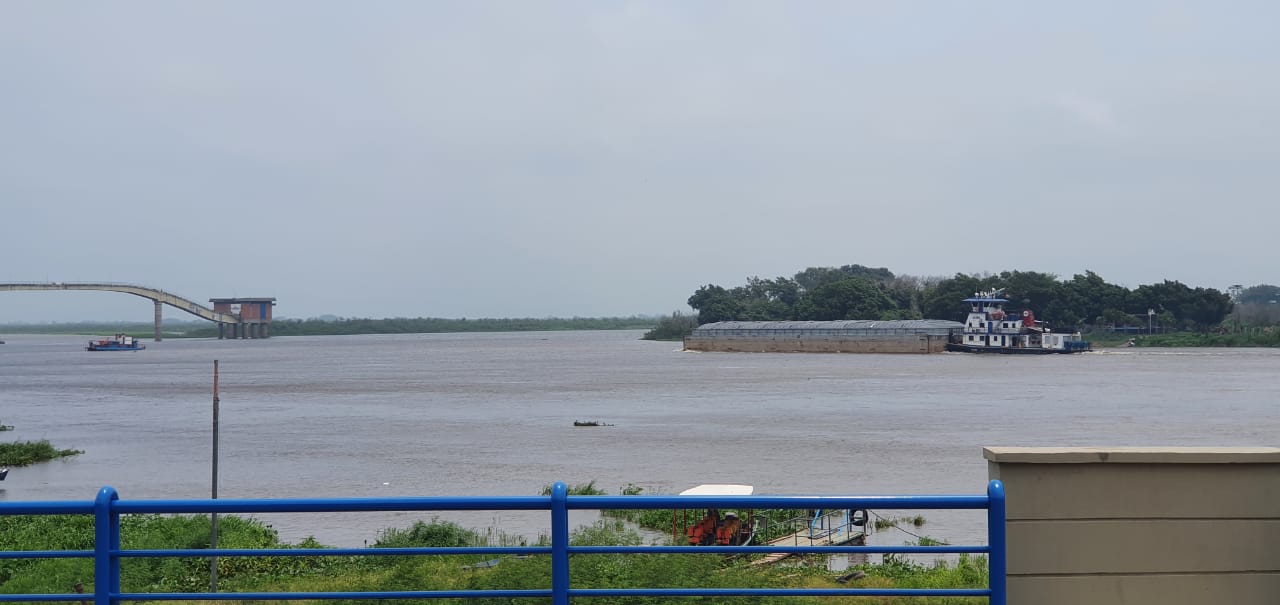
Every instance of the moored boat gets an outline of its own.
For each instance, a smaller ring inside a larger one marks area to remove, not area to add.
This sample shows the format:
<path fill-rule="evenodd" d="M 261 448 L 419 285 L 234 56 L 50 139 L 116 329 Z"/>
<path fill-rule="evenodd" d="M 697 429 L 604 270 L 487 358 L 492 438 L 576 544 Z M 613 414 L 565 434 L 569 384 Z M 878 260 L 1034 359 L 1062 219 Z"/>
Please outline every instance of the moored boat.
<path fill-rule="evenodd" d="M 117 334 L 113 337 L 89 342 L 85 350 L 92 351 L 136 351 L 146 349 L 137 339 L 130 336 L 122 334 Z"/>
<path fill-rule="evenodd" d="M 980 353 L 1029 354 L 1076 353 L 1092 350 L 1090 343 L 1082 339 L 1079 332 L 1055 332 L 1037 320 L 1031 310 L 1027 309 L 1018 314 L 1007 313 L 1003 307 L 1008 300 L 1000 296 L 1002 290 L 991 292 L 980 292 L 963 301 L 970 304 L 970 312 L 962 329 L 953 333 L 945 348 L 949 351 Z"/>

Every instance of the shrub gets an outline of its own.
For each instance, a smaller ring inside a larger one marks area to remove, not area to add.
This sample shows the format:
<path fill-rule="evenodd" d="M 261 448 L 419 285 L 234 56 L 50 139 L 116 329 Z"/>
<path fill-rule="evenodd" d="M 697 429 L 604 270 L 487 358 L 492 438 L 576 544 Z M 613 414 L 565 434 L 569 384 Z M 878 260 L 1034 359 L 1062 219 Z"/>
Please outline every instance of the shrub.
<path fill-rule="evenodd" d="M 698 321 L 696 315 L 688 315 L 677 311 L 670 316 L 661 318 L 656 326 L 643 335 L 641 339 L 650 340 L 667 340 L 678 341 L 691 334 L 698 325 Z"/>

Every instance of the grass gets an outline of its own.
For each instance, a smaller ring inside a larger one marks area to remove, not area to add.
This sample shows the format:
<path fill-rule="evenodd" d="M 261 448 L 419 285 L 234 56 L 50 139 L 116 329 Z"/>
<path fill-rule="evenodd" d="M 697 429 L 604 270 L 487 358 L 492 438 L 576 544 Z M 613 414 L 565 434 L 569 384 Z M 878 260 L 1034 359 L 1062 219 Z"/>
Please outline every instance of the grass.
<path fill-rule="evenodd" d="M 571 582 L 574 587 L 613 588 L 667 587 L 818 588 L 980 588 L 987 584 L 986 558 L 962 555 L 954 562 L 923 563 L 886 554 L 881 563 L 868 563 L 837 572 L 828 570 L 825 556 L 797 557 L 788 565 L 757 566 L 744 558 L 700 554 L 692 548 L 686 553 L 620 554 L 572 554 Z M 550 557 L 476 554 L 465 555 L 265 557 L 219 557 L 219 592 L 335 592 L 547 589 L 551 582 Z M 0 516 L 0 551 L 92 550 L 94 521 L 90 515 L 24 516 Z M 86 559 L 0 559 L 0 593 L 68 594 L 78 581 L 92 593 L 93 562 Z M 209 590 L 209 559 L 195 558 L 127 558 L 122 561 L 122 589 L 127 592 L 201 592 Z M 124 549 L 207 549 L 211 531 L 208 516 L 127 515 L 122 518 L 121 537 Z M 526 539 L 465 528 L 447 520 L 434 518 L 380 531 L 371 549 L 421 547 L 524 546 Z M 322 548 L 311 537 L 296 545 L 281 543 L 275 530 L 257 520 L 225 515 L 219 517 L 219 546 L 226 548 Z M 702 597 L 698 604 L 787 605 L 838 603 L 893 605 L 945 605 L 974 602 L 964 598 L 834 597 L 721 598 Z M 641 546 L 645 540 L 621 518 L 606 517 L 595 523 L 573 529 L 570 540 L 574 546 Z M 659 605 L 673 601 L 663 598 L 603 598 L 591 600 L 609 604 Z M 605 492 L 592 481 L 570 487 L 573 494 L 600 495 Z M 525 601 L 500 598 L 479 598 L 464 603 L 508 605 Z M 459 599 L 430 599 L 430 605 L 463 605 Z M 624 494 L 640 494 L 644 488 L 630 484 L 619 490 Z M 669 511 L 655 511 L 667 529 L 672 515 Z M 326 601 L 340 604 L 375 603 L 370 599 Z M 536 545 L 549 544 L 547 536 L 538 536 Z M 938 543 L 925 536 L 919 544 Z M 905 524 L 924 517 L 899 519 Z"/>
<path fill-rule="evenodd" d="M 47 439 L 35 442 L 22 442 L 0 443 L 0 466 L 10 466 L 21 467 L 62 457 L 72 456 L 85 453 L 81 450 L 54 448 Z"/>
<path fill-rule="evenodd" d="M 917 528 L 922 527 L 926 522 L 925 516 L 920 515 L 916 515 L 909 517 L 883 517 L 873 513 L 875 517 L 874 526 L 876 530 L 881 530 L 896 527 L 902 524 L 909 524 Z"/>
<path fill-rule="evenodd" d="M 597 487 L 594 480 L 584 484 L 567 485 L 567 495 L 575 496 L 584 495 L 607 495 L 607 492 Z M 551 495 L 552 489 L 552 485 L 545 485 L 541 491 L 541 495 L 546 496 Z"/>
<path fill-rule="evenodd" d="M 886 555 L 883 562 L 856 566 L 863 576 L 844 584 L 845 572 L 829 572 L 821 556 L 784 566 L 754 566 L 742 559 L 700 554 L 691 553 L 619 554 L 580 554 L 572 557 L 571 580 L 573 586 L 603 588 L 667 587 L 822 588 L 965 588 L 986 586 L 986 559 L 961 555 L 958 562 L 925 564 Z M 427 556 L 229 557 L 219 558 L 219 590 L 225 592 L 328 592 L 544 589 L 551 584 L 550 559 L 544 556 L 518 557 L 500 554 L 490 566 L 491 556 L 480 554 Z M 93 518 L 87 515 L 0 516 L 0 550 L 89 550 L 93 541 Z M 74 583 L 81 582 L 92 593 L 92 561 L 79 559 L 0 560 L 0 593 L 67 594 Z M 121 536 L 125 549 L 207 548 L 210 533 L 208 516 L 127 515 L 122 520 Z M 208 590 L 208 559 L 197 558 L 125 559 L 122 563 L 122 589 L 128 592 L 192 592 Z M 407 528 L 383 530 L 373 548 L 452 547 L 491 543 L 484 533 L 434 518 L 415 522 Z M 280 543 L 275 531 L 256 520 L 227 515 L 219 517 L 220 546 L 227 548 L 320 548 L 311 538 L 296 546 Z M 618 519 L 606 519 L 573 530 L 570 542 L 576 546 L 644 544 L 642 538 Z M 699 603 L 784 605 L 849 601 L 841 598 L 706 598 Z M 914 599 L 869 597 L 850 602 L 888 605 L 965 603 L 969 600 L 936 598 Z M 655 605 L 669 600 L 637 598 L 600 600 L 604 602 Z M 507 599 L 483 598 L 468 603 L 508 603 Z M 431 603 L 461 604 L 457 599 L 433 599 Z M 340 600 L 335 603 L 364 603 L 372 600 Z"/>
<path fill-rule="evenodd" d="M 1280 329 L 1258 328 L 1228 333 L 1200 333 L 1184 332 L 1141 336 L 1135 339 L 1135 346 L 1142 347 L 1280 347 Z"/>

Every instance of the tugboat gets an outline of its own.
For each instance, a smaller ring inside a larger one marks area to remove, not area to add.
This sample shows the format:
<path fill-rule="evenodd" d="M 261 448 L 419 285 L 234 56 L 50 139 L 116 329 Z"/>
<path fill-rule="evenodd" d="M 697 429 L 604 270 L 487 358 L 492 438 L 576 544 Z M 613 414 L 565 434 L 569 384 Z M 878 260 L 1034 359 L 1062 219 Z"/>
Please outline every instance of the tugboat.
<path fill-rule="evenodd" d="M 122 334 L 117 334 L 112 338 L 88 342 L 87 351 L 136 351 L 146 349 L 136 338 Z"/>
<path fill-rule="evenodd" d="M 990 292 L 979 292 L 963 301 L 970 304 L 970 312 L 962 330 L 952 333 L 946 347 L 948 351 L 979 353 L 1030 354 L 1075 353 L 1092 350 L 1090 343 L 1082 339 L 1080 333 L 1053 332 L 1035 319 L 1034 313 L 1030 310 L 1023 310 L 1019 316 L 1010 316 L 1004 309 L 1004 304 L 1009 300 L 1001 297 L 1003 289 Z"/>

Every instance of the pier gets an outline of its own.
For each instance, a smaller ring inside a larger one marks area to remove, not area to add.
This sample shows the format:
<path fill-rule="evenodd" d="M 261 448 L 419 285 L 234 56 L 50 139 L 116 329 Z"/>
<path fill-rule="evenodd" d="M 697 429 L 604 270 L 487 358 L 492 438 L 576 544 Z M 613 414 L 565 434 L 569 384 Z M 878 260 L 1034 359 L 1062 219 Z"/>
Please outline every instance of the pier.
<path fill-rule="evenodd" d="M 209 299 L 213 307 L 207 307 L 187 298 L 158 289 L 134 284 L 99 282 L 20 282 L 16 283 L 0 283 L 0 291 L 99 291 L 118 292 L 138 296 L 152 301 L 154 305 L 154 341 L 162 341 L 162 307 L 168 305 L 200 318 L 215 322 L 218 326 L 218 338 L 269 338 L 273 307 L 276 299 L 272 297 L 226 298 Z"/>

